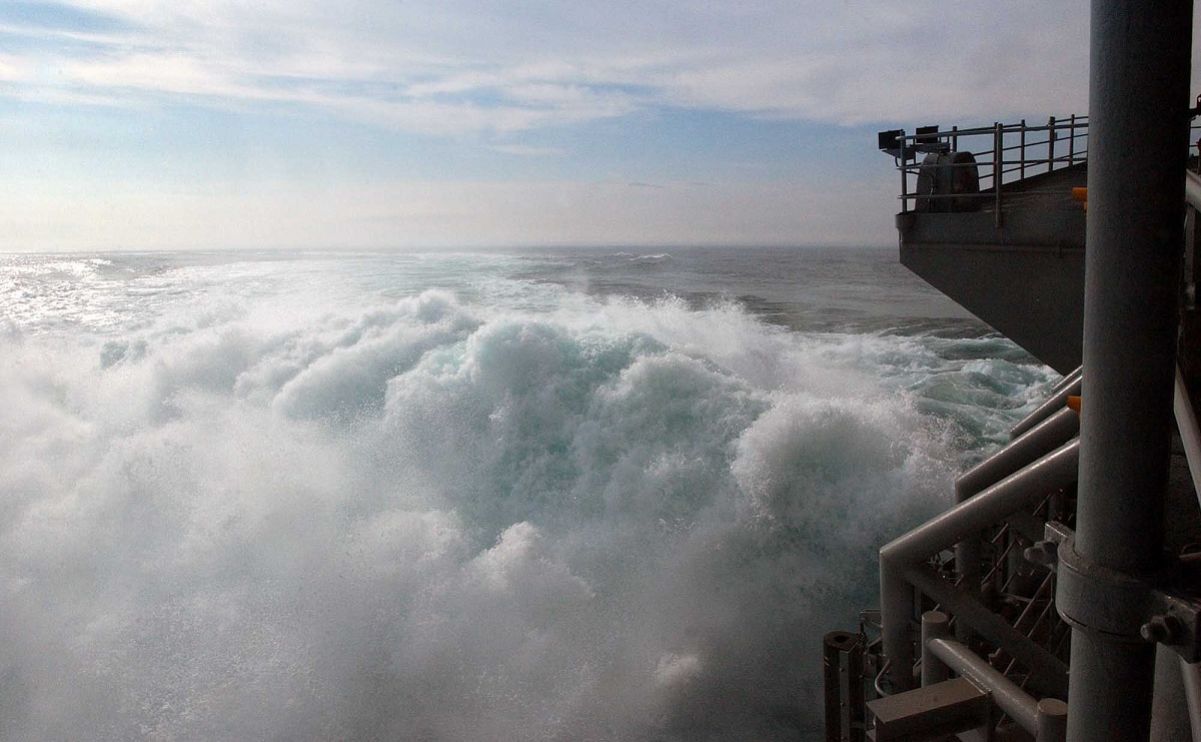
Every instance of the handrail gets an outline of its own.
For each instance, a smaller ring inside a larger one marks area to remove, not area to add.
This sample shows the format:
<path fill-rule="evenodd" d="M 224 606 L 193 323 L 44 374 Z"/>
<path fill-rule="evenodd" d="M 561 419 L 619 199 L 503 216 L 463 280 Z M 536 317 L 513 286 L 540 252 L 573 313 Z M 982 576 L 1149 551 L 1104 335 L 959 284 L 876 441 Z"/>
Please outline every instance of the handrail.
<path fill-rule="evenodd" d="M 883 652 L 893 663 L 892 681 L 899 687 L 907 688 L 912 680 L 907 674 L 914 661 L 909 622 L 915 611 L 914 593 L 905 576 L 905 571 L 940 551 L 999 521 L 1022 508 L 1034 505 L 1047 494 L 1067 486 L 1076 480 L 1079 455 L 1079 439 L 1075 438 L 964 502 L 960 503 L 884 546 L 879 552 Z"/>
<path fill-rule="evenodd" d="M 1060 391 L 1065 387 L 1073 383 L 1083 375 L 1083 365 L 1080 365 L 1074 370 L 1060 379 L 1052 388 L 1052 393 L 1056 393 Z"/>
<path fill-rule="evenodd" d="M 896 133 L 894 149 L 885 150 L 897 157 L 897 168 L 901 173 L 902 184 L 900 197 L 902 213 L 908 213 L 915 201 L 919 211 L 922 204 L 942 198 L 955 198 L 959 204 L 972 199 L 991 199 L 997 227 L 1001 227 L 1001 214 L 1005 207 L 1002 189 L 1006 183 L 1018 182 L 1030 177 L 1072 166 L 1087 159 L 1087 144 L 1077 147 L 1077 140 L 1088 138 L 1088 116 L 1073 116 L 1062 118 L 1050 117 L 1046 124 L 1029 124 L 1024 120 L 1016 124 L 995 123 L 992 127 L 952 128 L 948 131 Z M 940 168 L 970 168 L 976 171 L 981 193 L 920 193 L 910 186 L 909 177 L 920 177 L 923 165 L 916 156 L 921 153 L 953 151 L 972 151 L 976 162 L 958 163 L 939 163 Z M 976 149 L 962 146 L 962 139 L 989 137 Z M 1056 152 L 1056 142 L 1067 140 L 1067 152 Z"/>
<path fill-rule="evenodd" d="M 1048 695 L 1066 696 L 1068 688 L 1068 665 L 1043 648 L 977 599 L 938 576 L 930 567 L 915 567 L 904 572 L 906 580 L 955 615 L 957 622 L 965 621 L 971 624 L 977 634 L 1000 648 L 1026 666 L 1030 673 L 1029 680 L 1031 686 Z"/>
<path fill-rule="evenodd" d="M 1051 742 L 1064 739 L 1066 720 L 1066 704 L 1056 699 L 1037 701 L 1019 687 L 961 643 L 947 638 L 932 638 L 926 645 L 932 654 L 950 669 L 988 691 L 993 702 L 1029 733 L 1036 735 L 1038 742 Z"/>
<path fill-rule="evenodd" d="M 1082 380 L 1082 365 L 1064 378 L 1053 390 L 1051 395 L 1032 412 L 1016 424 L 1010 431 L 1011 439 L 1016 439 L 1042 421 L 1056 412 L 1063 409 L 1069 396 L 1075 396 L 1081 394 Z"/>
<path fill-rule="evenodd" d="M 1024 128 L 1027 131 L 1054 131 L 1087 127 L 1089 114 L 1077 114 L 1069 117 L 1050 117 L 1047 124 L 1035 125 L 1030 125 L 1022 123 L 1006 124 L 999 124 L 1006 132 L 1016 132 Z M 917 144 L 919 140 L 928 142 L 932 138 L 941 138 L 953 135 L 961 136 L 990 135 L 994 132 L 996 125 L 992 125 L 965 129 L 954 127 L 950 130 L 927 133 L 902 134 L 898 138 Z"/>

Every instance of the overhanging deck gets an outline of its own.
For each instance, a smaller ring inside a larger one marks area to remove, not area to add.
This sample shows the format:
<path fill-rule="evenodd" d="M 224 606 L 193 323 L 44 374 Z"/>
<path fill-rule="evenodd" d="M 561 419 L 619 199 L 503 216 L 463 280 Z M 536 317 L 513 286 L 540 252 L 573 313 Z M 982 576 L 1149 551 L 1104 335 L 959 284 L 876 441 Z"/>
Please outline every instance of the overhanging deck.
<path fill-rule="evenodd" d="M 910 211 L 897 214 L 902 264 L 1001 333 L 1062 374 L 1081 364 L 1083 320 L 1085 217 L 1082 205 L 1072 199 L 1072 188 L 1087 184 L 1086 164 L 1075 165 L 1005 184 L 999 220 L 994 198 L 982 198 L 982 210 L 956 213 Z"/>

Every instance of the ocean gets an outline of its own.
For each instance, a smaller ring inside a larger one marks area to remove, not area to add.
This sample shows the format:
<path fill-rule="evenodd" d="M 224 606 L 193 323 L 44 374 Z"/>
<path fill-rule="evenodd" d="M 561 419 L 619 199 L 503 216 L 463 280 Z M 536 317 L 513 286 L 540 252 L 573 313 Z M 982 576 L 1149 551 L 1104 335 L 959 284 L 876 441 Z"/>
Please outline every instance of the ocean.
<path fill-rule="evenodd" d="M 898 266 L 893 249 L 569 249 L 460 252 L 215 252 L 0 255 L 0 739 L 323 740 L 818 740 L 821 726 L 820 644 L 825 631 L 856 626 L 859 609 L 875 606 L 876 549 L 949 503 L 954 474 L 1006 440 L 1007 432 L 1059 377 Z"/>

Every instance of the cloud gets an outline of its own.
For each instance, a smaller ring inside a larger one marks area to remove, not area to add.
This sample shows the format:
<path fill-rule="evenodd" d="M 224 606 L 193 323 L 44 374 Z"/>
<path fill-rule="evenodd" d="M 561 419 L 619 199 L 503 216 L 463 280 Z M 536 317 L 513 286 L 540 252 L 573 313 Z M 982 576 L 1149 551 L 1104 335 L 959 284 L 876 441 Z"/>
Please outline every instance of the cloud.
<path fill-rule="evenodd" d="M 516 144 L 497 144 L 490 147 L 495 151 L 511 155 L 535 157 L 545 157 L 560 156 L 565 154 L 565 150 L 557 147 L 545 147 Z"/>
<path fill-rule="evenodd" d="M 88 0 L 60 7 L 56 17 L 107 19 L 85 47 L 66 45 L 51 33 L 30 55 L 61 71 L 50 83 L 19 63 L 3 69 L 23 98 L 86 96 L 119 107 L 165 96 L 208 105 L 249 102 L 298 105 L 388 128 L 427 133 L 514 132 L 617 116 L 664 107 L 682 107 L 845 124 L 946 115 L 993 117 L 1035 111 L 1083 110 L 1087 86 L 1087 3 L 1081 2 L 995 4 L 977 0 L 948 7 L 924 1 L 900 6 L 881 0 L 841 3 L 762 3 L 749 7 L 696 2 L 561 4 L 500 9 L 462 0 L 399 3 L 355 0 L 334 7 L 313 1 L 252 3 L 160 3 L 147 0 Z M 7 24 L 42 29 L 47 23 L 27 12 Z M 67 27 L 62 34 L 92 30 Z"/>
<path fill-rule="evenodd" d="M 29 72 L 25 67 L 23 60 L 21 58 L 10 55 L 0 55 L 0 82 L 11 82 L 20 80 L 28 76 Z"/>

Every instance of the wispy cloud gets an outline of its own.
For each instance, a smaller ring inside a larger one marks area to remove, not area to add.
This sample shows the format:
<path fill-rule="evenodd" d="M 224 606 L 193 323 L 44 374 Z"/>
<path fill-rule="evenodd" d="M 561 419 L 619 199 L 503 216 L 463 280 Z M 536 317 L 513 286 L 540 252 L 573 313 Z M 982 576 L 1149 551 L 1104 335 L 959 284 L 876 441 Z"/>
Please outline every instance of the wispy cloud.
<path fill-rule="evenodd" d="M 884 242 L 893 239 L 894 177 L 857 127 L 869 124 L 981 123 L 1009 117 L 1083 112 L 1087 105 L 1088 3 L 1084 0 L 961 0 L 952 4 L 927 0 L 766 0 L 725 4 L 710 0 L 611 0 L 607 2 L 486 3 L 481 0 L 68 0 L 60 3 L 0 2 L 0 105 L 8 159 L 33 175 L 21 192 L 0 202 L 0 231 L 11 242 L 40 248 L 189 247 L 220 245 L 404 245 L 538 243 L 717 243 Z"/>
<path fill-rule="evenodd" d="M 40 39 L 0 64 L 7 95 L 60 101 L 68 94 L 123 107 L 165 95 L 209 106 L 230 102 L 298 105 L 383 126 L 428 133 L 512 132 L 620 116 L 661 107 L 692 108 L 840 123 L 901 119 L 956 113 L 967 116 L 1083 107 L 1086 73 L 1087 4 L 1080 0 L 1050 4 L 1029 1 L 1001 4 L 977 0 L 947 5 L 919 1 L 901 6 L 886 0 L 845 3 L 758 3 L 750 7 L 696 1 L 581 3 L 506 9 L 458 0 L 396 3 L 379 0 L 349 0 L 334 7 L 314 1 L 239 3 L 229 1 L 165 3 L 148 0 L 81 0 L 67 5 L 23 4 L 21 13 L 0 14 L 0 35 L 36 28 Z M 36 71 L 50 65 L 58 72 L 50 81 Z M 63 46 L 66 38 L 88 41 L 86 46 Z"/>
<path fill-rule="evenodd" d="M 517 144 L 495 144 L 491 146 L 492 150 L 506 154 L 530 157 L 551 157 L 560 156 L 565 154 L 565 150 L 557 147 L 545 147 Z"/>

